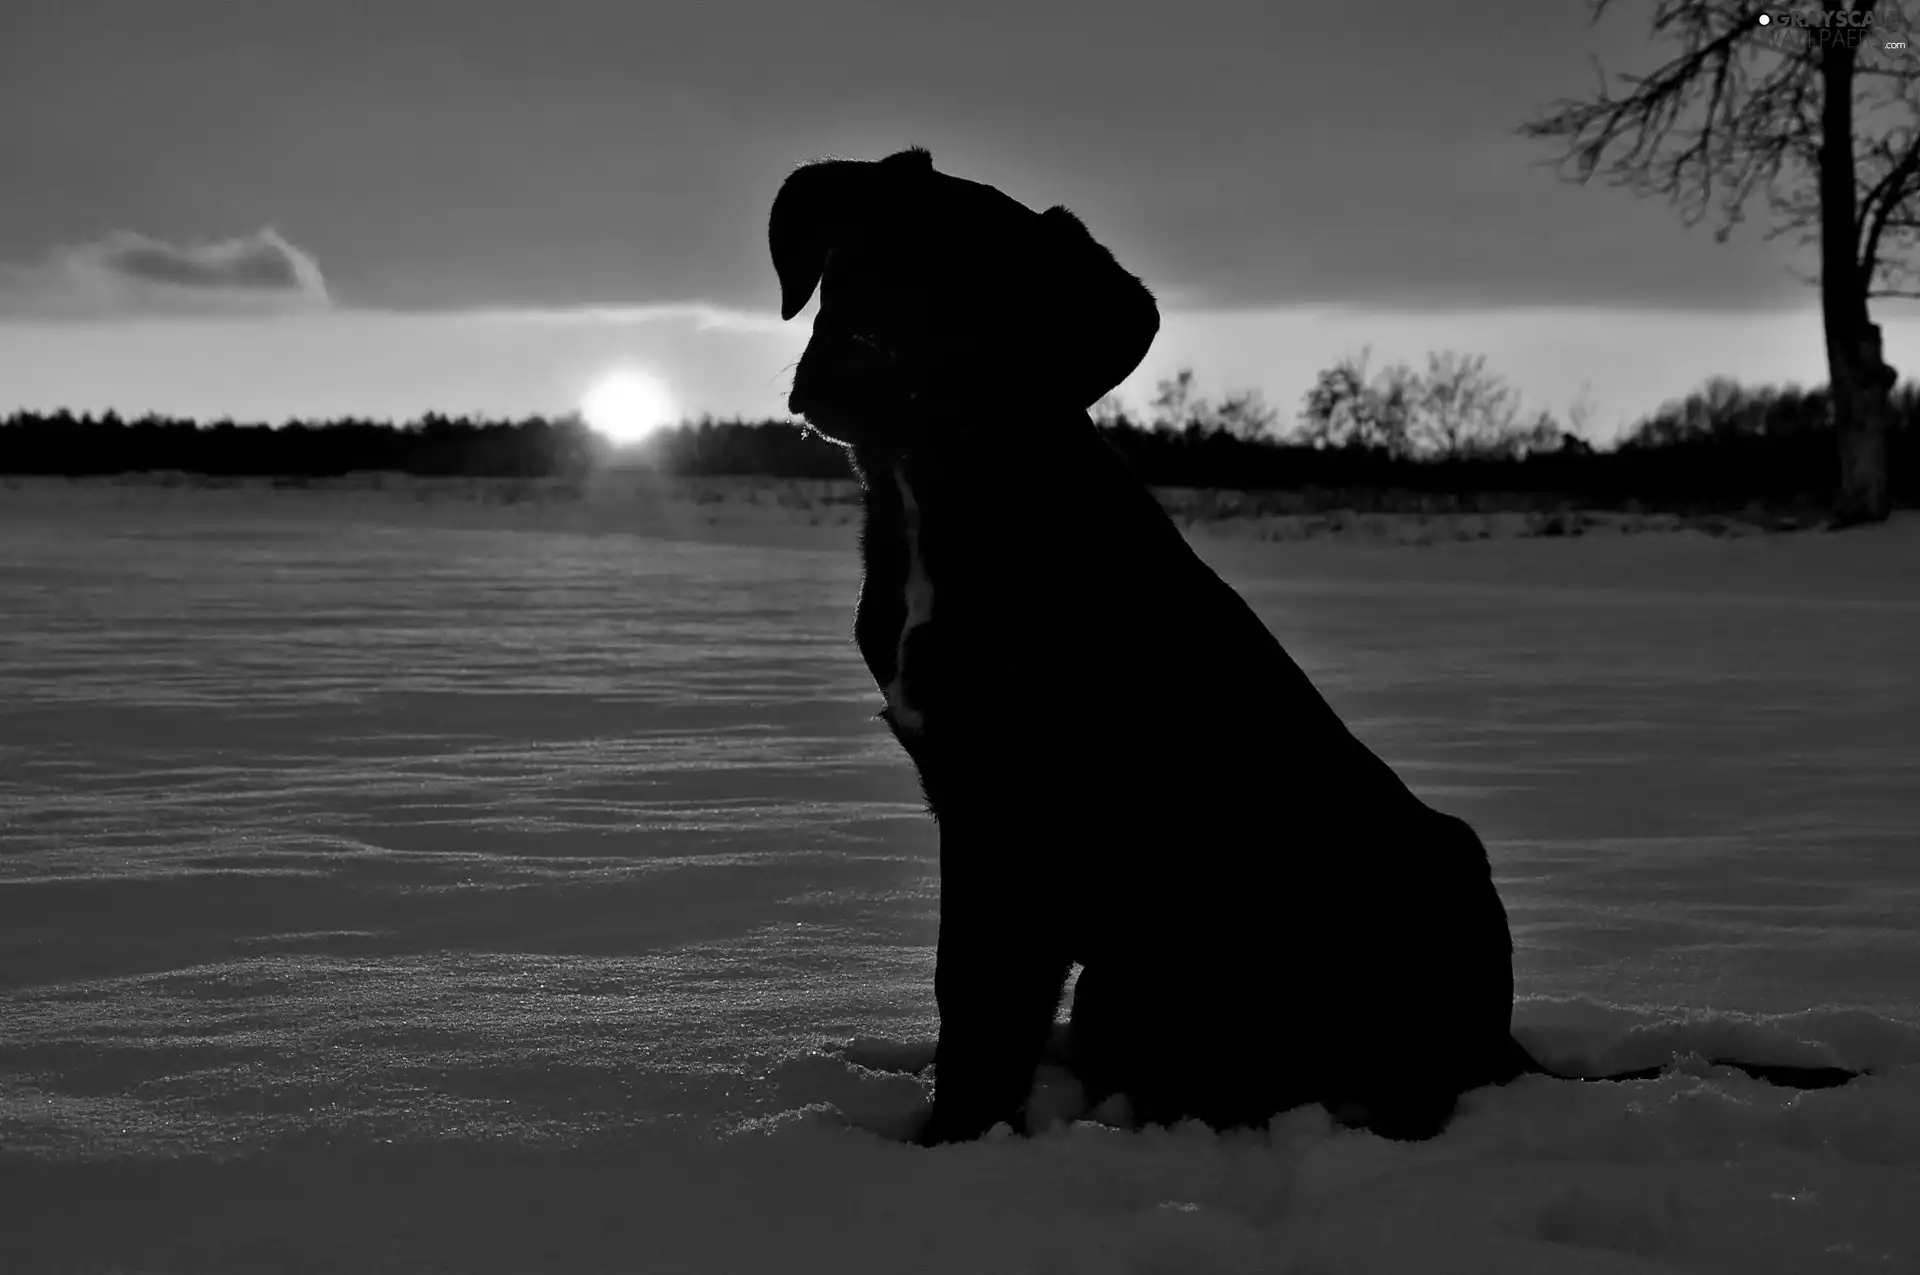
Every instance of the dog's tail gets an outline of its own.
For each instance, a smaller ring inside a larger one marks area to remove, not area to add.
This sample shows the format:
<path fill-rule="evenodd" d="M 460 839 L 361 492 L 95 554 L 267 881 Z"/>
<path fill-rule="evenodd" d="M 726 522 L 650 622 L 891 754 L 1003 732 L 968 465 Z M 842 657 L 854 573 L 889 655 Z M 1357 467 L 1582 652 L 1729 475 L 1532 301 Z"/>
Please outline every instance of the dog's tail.
<path fill-rule="evenodd" d="M 1871 1072 L 1853 1070 L 1835 1066 L 1808 1066 L 1785 1064 L 1752 1063 L 1726 1058 L 1708 1058 L 1709 1065 L 1734 1068 L 1754 1078 L 1775 1086 L 1805 1090 L 1836 1088 Z M 1507 1080 L 1526 1074 L 1542 1075 L 1558 1079 L 1591 1082 L 1610 1082 L 1655 1079 L 1666 1071 L 1668 1065 L 1658 1065 L 1597 1076 L 1568 1075 L 1551 1070 L 1540 1063 L 1516 1040 L 1509 1037 L 1510 1052 L 1503 1069 L 1508 1071 Z"/>

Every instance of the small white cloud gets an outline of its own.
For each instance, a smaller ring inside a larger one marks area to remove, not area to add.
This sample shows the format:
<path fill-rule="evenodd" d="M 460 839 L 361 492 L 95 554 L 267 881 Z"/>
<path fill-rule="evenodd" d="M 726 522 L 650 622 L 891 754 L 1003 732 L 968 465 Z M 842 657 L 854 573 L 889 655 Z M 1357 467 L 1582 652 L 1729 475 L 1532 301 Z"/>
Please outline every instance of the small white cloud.
<path fill-rule="evenodd" d="M 324 279 L 314 258 L 268 226 L 248 236 L 177 244 L 129 231 L 117 232 L 95 242 L 58 248 L 37 264 L 11 266 L 0 264 L 0 315 L 73 316 L 179 312 L 202 313 L 308 310 L 327 306 L 329 299 Z"/>

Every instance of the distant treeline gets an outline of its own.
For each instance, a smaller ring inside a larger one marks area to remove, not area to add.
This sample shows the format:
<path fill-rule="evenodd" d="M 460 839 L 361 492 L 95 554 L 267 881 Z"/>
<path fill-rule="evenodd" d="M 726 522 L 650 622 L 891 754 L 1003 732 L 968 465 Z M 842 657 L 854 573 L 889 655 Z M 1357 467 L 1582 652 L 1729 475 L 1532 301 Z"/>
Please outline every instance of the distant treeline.
<path fill-rule="evenodd" d="M 1838 466 L 1825 390 L 1745 388 L 1720 379 L 1645 419 L 1611 446 L 1595 447 L 1544 419 L 1484 443 L 1419 451 L 1353 431 L 1336 438 L 1326 430 L 1245 429 L 1245 415 L 1220 419 L 1188 413 L 1184 423 L 1136 421 L 1111 405 L 1095 415 L 1100 430 L 1150 485 L 1251 490 L 1396 490 L 1422 494 L 1533 493 L 1604 506 L 1674 507 L 1817 504 L 1830 497 Z M 0 473 L 79 476 L 168 471 L 227 476 L 334 477 L 358 471 L 386 471 L 425 476 L 570 477 L 621 456 L 574 418 L 489 421 L 431 416 L 399 426 L 370 420 L 261 424 L 21 412 L 0 420 Z M 633 456 L 674 474 L 845 478 L 850 470 L 841 451 L 788 423 L 708 420 L 661 430 Z M 1896 390 L 1897 426 L 1892 442 L 1891 480 L 1896 503 L 1920 504 L 1920 388 L 1908 383 Z"/>
<path fill-rule="evenodd" d="M 600 450 L 593 436 L 572 420 L 479 421 L 433 415 L 400 425 L 375 420 L 293 421 L 277 426 L 223 420 L 211 423 L 152 415 L 129 419 L 114 414 L 78 415 L 65 412 L 19 413 L 0 421 L 0 473 L 80 476 L 166 471 L 225 476 L 331 477 L 359 471 L 384 471 L 426 476 L 531 477 L 579 472 L 591 467 Z"/>

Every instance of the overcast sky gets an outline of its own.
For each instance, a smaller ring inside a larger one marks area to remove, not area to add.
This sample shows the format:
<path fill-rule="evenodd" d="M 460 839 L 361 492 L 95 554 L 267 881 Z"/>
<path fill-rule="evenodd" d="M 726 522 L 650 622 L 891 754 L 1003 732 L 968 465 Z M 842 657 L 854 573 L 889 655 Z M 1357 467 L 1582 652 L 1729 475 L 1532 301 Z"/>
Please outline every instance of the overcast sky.
<path fill-rule="evenodd" d="M 1592 53 L 1621 70 L 1652 65 L 1643 6 L 1625 0 L 1595 29 L 1578 0 L 1443 5 L 1007 0 L 661 4 L 634 0 L 237 0 L 7 0 L 0 37 L 0 411 L 26 401 L 286 415 L 314 410 L 561 409 L 609 361 L 642 362 L 669 379 L 688 410 L 773 410 L 806 321 L 783 331 L 766 321 L 777 299 L 763 236 L 771 194 L 797 160 L 928 146 L 940 168 L 998 185 L 1033 206 L 1067 203 L 1161 296 L 1171 323 L 1144 375 L 1180 362 L 1265 388 L 1290 411 L 1310 352 L 1368 341 L 1374 324 L 1411 350 L 1479 339 L 1489 352 L 1566 366 L 1501 368 L 1547 399 L 1580 383 L 1579 346 L 1648 314 L 1702 346 L 1695 381 L 1744 357 L 1819 370 L 1817 327 L 1804 339 L 1809 291 L 1786 271 L 1787 251 L 1746 232 L 1727 247 L 1624 192 L 1559 185 L 1514 128 L 1541 102 L 1588 86 Z M 1590 378 L 1611 386 L 1632 350 L 1613 349 Z M 1727 334 L 1773 323 L 1777 347 Z"/>

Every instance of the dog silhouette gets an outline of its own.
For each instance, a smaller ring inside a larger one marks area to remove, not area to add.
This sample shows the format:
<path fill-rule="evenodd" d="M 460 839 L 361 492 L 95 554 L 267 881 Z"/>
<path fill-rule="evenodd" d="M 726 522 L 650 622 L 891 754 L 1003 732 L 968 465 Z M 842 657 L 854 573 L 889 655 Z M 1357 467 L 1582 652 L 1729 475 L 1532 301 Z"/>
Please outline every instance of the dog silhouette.
<path fill-rule="evenodd" d="M 1154 297 L 1063 207 L 1036 212 L 994 188 L 941 173 L 918 147 L 875 161 L 828 160 L 795 169 L 774 199 L 768 235 L 786 320 L 821 295 L 788 406 L 849 453 L 864 493 L 856 643 L 887 705 L 881 714 L 915 766 L 939 834 L 941 899 L 935 990 L 940 1016 L 932 1112 L 919 1138 L 928 1144 L 976 1137 L 1002 1121 L 1017 1130 L 1072 964 L 1081 965 L 1066 1037 L 1068 1062 L 1092 1101 L 1120 1092 L 1139 1121 L 1255 1125 L 1299 1104 L 1323 1103 L 1342 1123 L 1409 1140 L 1438 1134 L 1464 1092 L 1542 1069 L 1510 1035 L 1513 993 L 1511 933 L 1482 842 L 1468 823 L 1426 805 L 1348 729 L 1249 606 L 1203 562 L 1092 425 L 1086 409 L 1138 367 L 1160 326 Z M 1769 1079 L 1838 1084 L 1840 1069 L 1773 1068 Z"/>

